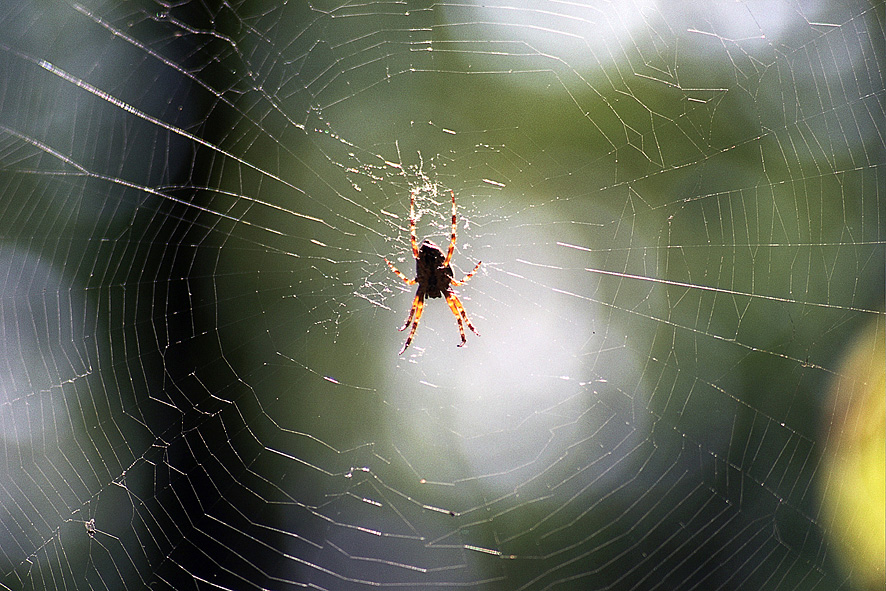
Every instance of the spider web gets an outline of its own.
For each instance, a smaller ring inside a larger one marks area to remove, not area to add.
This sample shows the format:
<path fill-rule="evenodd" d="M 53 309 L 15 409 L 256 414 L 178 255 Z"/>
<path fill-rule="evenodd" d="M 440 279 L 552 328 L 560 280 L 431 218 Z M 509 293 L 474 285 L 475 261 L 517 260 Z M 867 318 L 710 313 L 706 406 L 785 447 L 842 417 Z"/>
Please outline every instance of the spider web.
<path fill-rule="evenodd" d="M 841 435 L 861 433 L 864 425 L 836 423 L 828 392 L 834 383 L 872 381 L 841 366 L 847 347 L 866 330 L 884 340 L 884 14 L 877 2 L 556 3 L 515 0 L 503 3 L 150 2 L 6 3 L 0 10 L 0 179 L 3 241 L 0 245 L 0 587 L 12 589 L 297 589 L 836 589 L 864 585 L 863 574 L 840 559 L 840 547 L 857 545 L 822 508 L 821 496 L 850 482 L 827 467 Z M 397 357 L 413 292 L 387 269 L 384 256 L 410 275 L 409 195 L 416 194 L 419 239 L 449 240 L 449 189 L 458 202 L 457 278 L 484 261 L 476 276 L 457 290 L 477 330 L 460 349 L 456 322 L 442 300 L 430 300 L 410 349 Z"/>

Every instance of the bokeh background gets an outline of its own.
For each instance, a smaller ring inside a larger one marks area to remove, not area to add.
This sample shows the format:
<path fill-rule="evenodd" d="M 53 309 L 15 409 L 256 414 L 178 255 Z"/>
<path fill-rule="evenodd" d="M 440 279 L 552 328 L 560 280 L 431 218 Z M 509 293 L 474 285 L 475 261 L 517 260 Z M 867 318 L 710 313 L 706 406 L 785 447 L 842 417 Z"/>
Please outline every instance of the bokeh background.
<path fill-rule="evenodd" d="M 884 589 L 884 338 L 886 147 L 885 16 L 883 2 L 392 2 L 4 2 L 0 12 L 0 589 L 367 589 Z M 409 198 L 415 194 L 419 238 L 448 241 L 450 189 L 459 203 L 455 275 L 483 265 L 459 294 L 477 331 L 461 349 L 456 322 L 442 300 L 430 300 L 411 348 L 398 357 L 413 291 L 387 269 L 385 256 L 410 275 Z"/>

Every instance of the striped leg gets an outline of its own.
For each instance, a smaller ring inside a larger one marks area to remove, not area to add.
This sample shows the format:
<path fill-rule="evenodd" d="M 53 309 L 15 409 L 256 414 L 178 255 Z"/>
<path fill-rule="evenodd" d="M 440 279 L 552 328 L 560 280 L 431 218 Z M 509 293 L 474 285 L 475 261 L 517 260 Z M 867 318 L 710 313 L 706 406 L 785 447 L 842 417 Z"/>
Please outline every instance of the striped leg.
<path fill-rule="evenodd" d="M 414 285 L 418 282 L 414 279 L 410 279 L 401 272 L 386 258 L 384 260 L 395 274 L 408 285 Z"/>
<path fill-rule="evenodd" d="M 422 300 L 421 295 L 417 293 L 414 299 L 406 321 L 402 327 L 397 330 L 402 331 L 409 326 L 412 321 L 416 311 L 416 309 Z"/>
<path fill-rule="evenodd" d="M 471 323 L 466 314 L 464 307 L 456 295 L 451 291 L 446 294 L 446 299 L 450 308 L 457 319 L 462 341 L 458 346 L 460 347 L 464 345 L 466 341 L 465 334 L 463 328 L 463 322 L 467 325 L 472 332 L 480 337 L 479 333 Z"/>
<path fill-rule="evenodd" d="M 456 241 L 457 222 L 456 211 L 456 204 L 454 192 L 450 189 L 452 201 L 451 235 L 450 245 L 447 254 L 443 263 L 443 266 L 449 266 L 453 254 Z"/>
<path fill-rule="evenodd" d="M 461 280 L 457 280 L 451 279 L 450 284 L 454 286 L 458 286 L 462 285 L 468 281 L 476 272 L 480 266 L 482 261 L 477 263 L 473 270 Z"/>
<path fill-rule="evenodd" d="M 410 215 L 409 219 L 410 223 L 410 237 L 413 254 L 415 259 L 419 259 L 419 249 L 417 243 L 416 230 L 415 221 L 416 223 L 414 203 L 417 190 L 413 189 L 410 193 L 411 197 L 410 202 Z"/>
<path fill-rule="evenodd" d="M 401 355 L 408 347 L 412 341 L 421 317 L 423 311 L 424 301 L 421 294 L 417 294 L 413 306 L 406 324 L 401 330 L 405 329 L 411 319 L 412 323 L 412 326 L 406 341 L 398 354 Z"/>
<path fill-rule="evenodd" d="M 470 329 L 475 335 L 480 336 L 480 334 L 471 323 L 467 316 L 464 306 L 454 293 L 452 293 L 452 297 L 456 304 L 460 314 L 464 321 Z"/>
<path fill-rule="evenodd" d="M 456 317 L 461 338 L 461 343 L 457 346 L 462 348 L 466 343 L 466 338 L 463 326 L 463 321 L 456 302 L 456 297 L 450 292 L 445 294 L 446 301 L 455 317 Z"/>

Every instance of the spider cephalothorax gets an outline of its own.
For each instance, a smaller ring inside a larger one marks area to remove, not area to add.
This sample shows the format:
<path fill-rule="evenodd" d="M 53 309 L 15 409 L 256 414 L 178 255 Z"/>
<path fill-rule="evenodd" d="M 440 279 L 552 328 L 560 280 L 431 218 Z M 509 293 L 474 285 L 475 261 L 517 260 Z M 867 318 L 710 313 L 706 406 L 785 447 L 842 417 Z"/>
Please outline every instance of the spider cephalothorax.
<path fill-rule="evenodd" d="M 409 279 L 385 258 L 386 264 L 408 285 L 419 285 L 406 321 L 400 330 L 404 330 L 411 325 L 410 333 L 400 352 L 401 355 L 410 344 L 417 328 L 423 310 L 425 298 L 437 298 L 444 297 L 457 320 L 461 338 L 460 347 L 467 343 L 462 323 L 466 323 L 473 333 L 480 335 L 470 322 L 462 304 L 450 287 L 463 284 L 472 277 L 480 266 L 480 261 L 466 277 L 460 281 L 454 279 L 450 263 L 455 247 L 457 226 L 455 194 L 450 190 L 452 201 L 451 240 L 446 254 L 432 241 L 425 239 L 418 246 L 416 237 L 414 203 L 416 192 L 412 192 L 410 204 L 410 233 L 413 255 L 416 261 L 416 279 Z"/>

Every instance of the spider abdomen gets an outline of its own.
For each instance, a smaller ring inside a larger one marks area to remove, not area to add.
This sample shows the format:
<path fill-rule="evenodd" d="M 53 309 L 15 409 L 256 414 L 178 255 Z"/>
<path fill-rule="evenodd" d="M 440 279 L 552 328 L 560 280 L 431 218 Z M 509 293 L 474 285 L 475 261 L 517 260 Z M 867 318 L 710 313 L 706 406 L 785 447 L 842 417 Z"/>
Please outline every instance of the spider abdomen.
<path fill-rule="evenodd" d="M 453 273 L 451 267 L 442 268 L 438 267 L 437 272 L 431 273 L 427 281 L 426 293 L 426 297 L 431 298 L 441 298 L 449 289 Z"/>
<path fill-rule="evenodd" d="M 453 271 L 449 265 L 444 266 L 445 257 L 441 249 L 431 241 L 425 238 L 419 246 L 419 256 L 416 260 L 416 278 L 420 285 L 424 286 L 424 296 L 430 298 L 441 298 L 449 289 L 451 280 L 453 276 Z"/>

